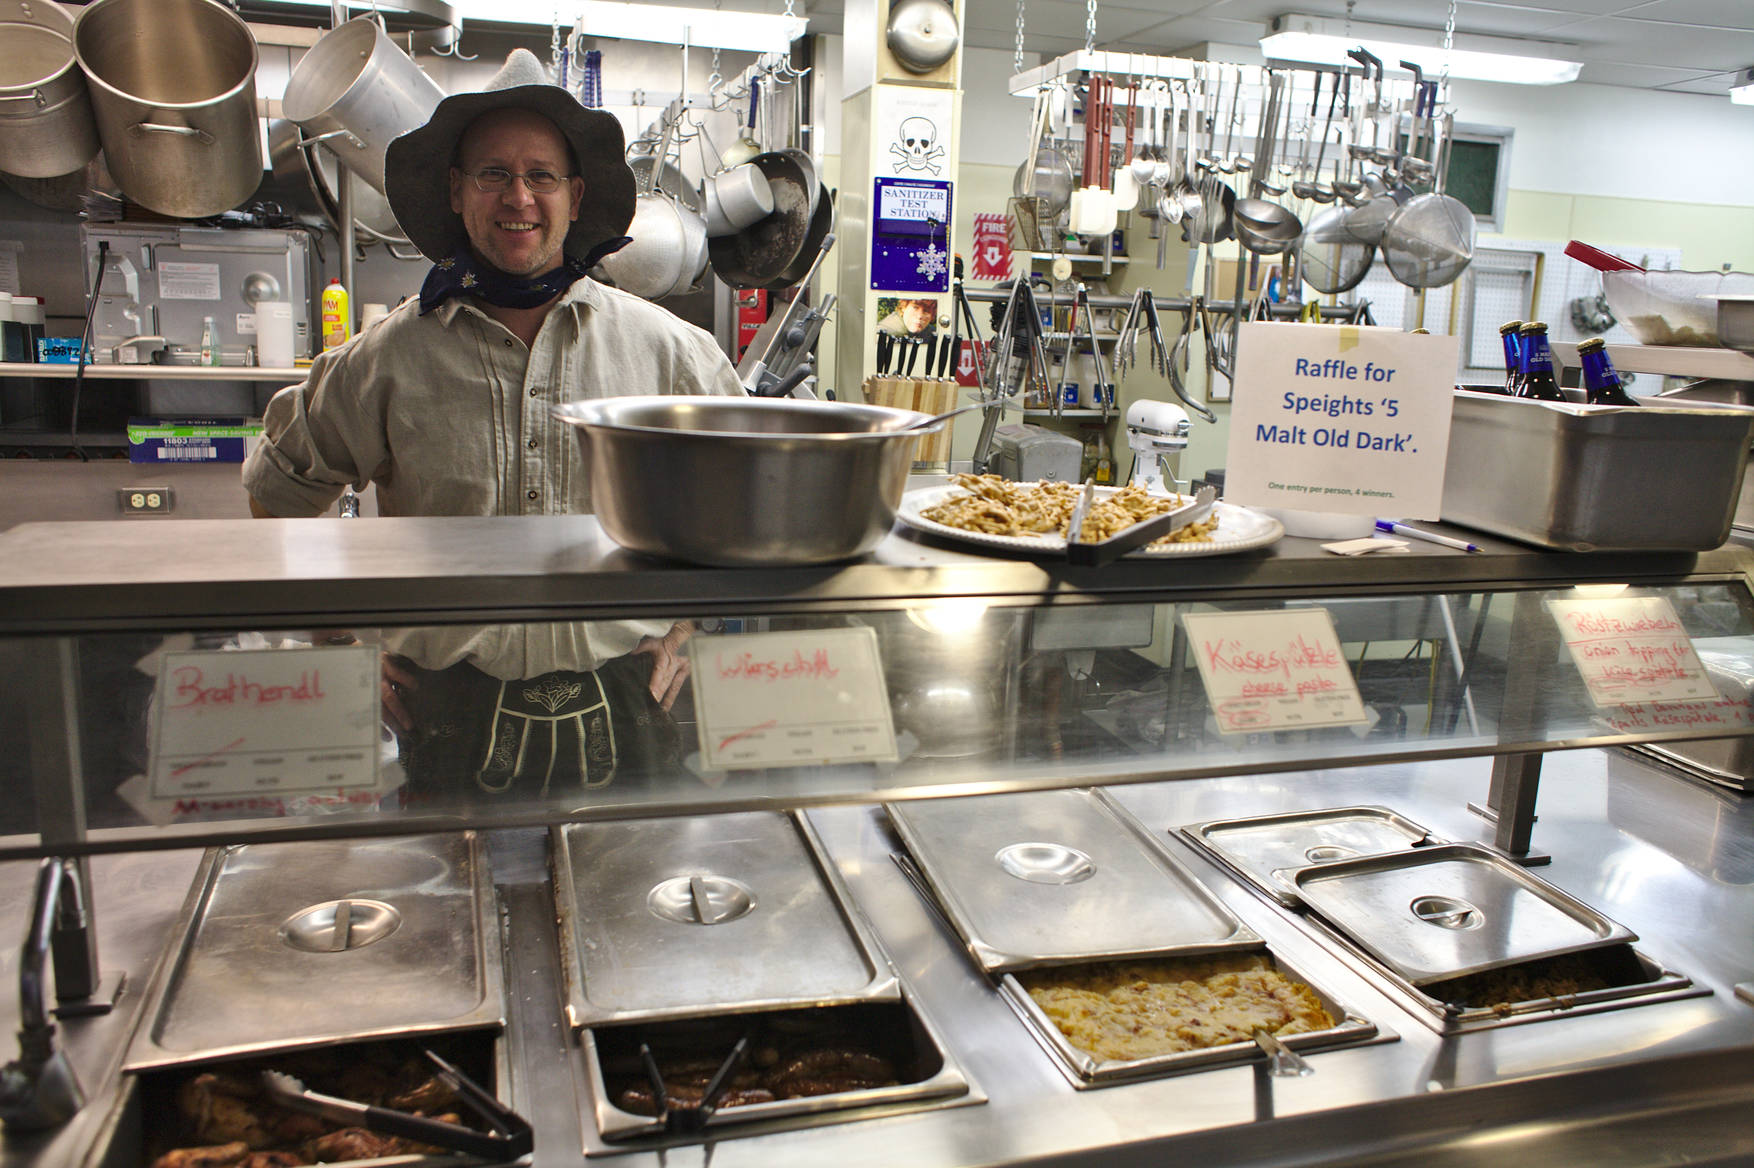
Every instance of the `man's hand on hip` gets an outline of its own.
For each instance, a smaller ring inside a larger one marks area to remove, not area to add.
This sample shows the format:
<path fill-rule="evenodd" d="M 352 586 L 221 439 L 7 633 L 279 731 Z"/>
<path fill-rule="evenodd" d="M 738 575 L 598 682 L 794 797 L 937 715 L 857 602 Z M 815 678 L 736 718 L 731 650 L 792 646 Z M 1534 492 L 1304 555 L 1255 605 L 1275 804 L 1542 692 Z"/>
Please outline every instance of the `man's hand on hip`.
<path fill-rule="evenodd" d="M 649 688 L 652 697 L 666 712 L 671 709 L 689 675 L 691 662 L 682 649 L 694 630 L 691 622 L 677 622 L 663 637 L 645 637 L 632 649 L 632 654 L 649 654 L 654 658 Z"/>

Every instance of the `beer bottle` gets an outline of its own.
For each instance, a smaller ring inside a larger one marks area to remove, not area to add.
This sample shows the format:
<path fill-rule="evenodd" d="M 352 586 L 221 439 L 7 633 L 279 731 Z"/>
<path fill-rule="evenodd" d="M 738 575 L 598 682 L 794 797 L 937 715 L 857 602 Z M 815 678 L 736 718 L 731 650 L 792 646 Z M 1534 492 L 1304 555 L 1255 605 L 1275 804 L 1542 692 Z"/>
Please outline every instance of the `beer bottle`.
<path fill-rule="evenodd" d="M 1636 406 L 1641 404 L 1622 389 L 1621 380 L 1605 350 L 1605 342 L 1599 337 L 1583 341 L 1577 346 L 1587 402 L 1592 405 Z"/>
<path fill-rule="evenodd" d="M 1568 400 L 1559 388 L 1553 370 L 1551 355 L 1547 337 L 1547 324 L 1538 321 L 1523 324 L 1519 330 L 1519 362 L 1521 373 L 1518 396 L 1544 401 L 1563 402 Z"/>
<path fill-rule="evenodd" d="M 1517 395 L 1521 376 L 1520 361 L 1520 348 L 1518 332 L 1524 322 L 1516 319 L 1501 325 L 1499 330 L 1504 354 L 1505 376 L 1503 393 L 1513 396 Z"/>

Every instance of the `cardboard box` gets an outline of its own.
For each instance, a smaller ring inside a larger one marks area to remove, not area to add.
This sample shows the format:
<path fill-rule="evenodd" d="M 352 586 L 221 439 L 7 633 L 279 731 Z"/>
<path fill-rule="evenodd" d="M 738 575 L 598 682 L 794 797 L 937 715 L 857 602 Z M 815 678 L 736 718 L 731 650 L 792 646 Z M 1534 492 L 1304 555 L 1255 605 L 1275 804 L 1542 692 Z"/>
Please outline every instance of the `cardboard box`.
<path fill-rule="evenodd" d="M 242 462 L 264 432 L 261 420 L 242 417 L 214 418 L 131 418 L 128 423 L 129 457 L 132 463 L 162 464 L 169 462 Z"/>

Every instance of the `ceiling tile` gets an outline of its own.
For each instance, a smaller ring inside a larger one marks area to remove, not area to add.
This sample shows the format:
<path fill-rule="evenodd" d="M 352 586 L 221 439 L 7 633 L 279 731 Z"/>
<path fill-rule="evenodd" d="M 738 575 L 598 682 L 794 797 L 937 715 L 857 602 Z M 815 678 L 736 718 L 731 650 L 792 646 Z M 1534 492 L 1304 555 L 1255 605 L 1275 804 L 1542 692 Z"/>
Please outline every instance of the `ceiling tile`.
<path fill-rule="evenodd" d="M 1728 29 L 1754 30 L 1754 5 L 1745 0 L 1655 0 L 1624 14 L 1640 20 L 1654 20 Z"/>
<path fill-rule="evenodd" d="M 1688 70 L 1694 73 L 1737 69 L 1754 60 L 1754 31 L 1699 30 L 1685 26 L 1612 18 L 1598 18 L 1580 22 L 1567 30 L 1565 39 L 1578 45 L 1579 59 L 1608 61 Z"/>
<path fill-rule="evenodd" d="M 1698 69 L 1669 68 L 1614 62 L 1586 62 L 1579 78 L 1579 82 L 1640 88 L 1656 88 L 1661 86 L 1697 80 L 1702 74 Z"/>

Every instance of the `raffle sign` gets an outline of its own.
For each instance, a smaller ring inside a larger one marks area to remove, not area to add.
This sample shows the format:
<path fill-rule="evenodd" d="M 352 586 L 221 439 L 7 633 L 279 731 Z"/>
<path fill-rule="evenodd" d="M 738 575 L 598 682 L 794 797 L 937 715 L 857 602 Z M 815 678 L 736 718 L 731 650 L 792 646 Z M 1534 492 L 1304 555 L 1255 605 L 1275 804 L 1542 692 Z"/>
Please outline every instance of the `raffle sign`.
<path fill-rule="evenodd" d="M 1591 698 L 1599 708 L 1673 702 L 1713 702 L 1719 697 L 1694 650 L 1691 640 L 1666 597 L 1652 596 L 1547 601 L 1563 640 L 1584 681 Z"/>
<path fill-rule="evenodd" d="M 1258 322 L 1240 326 L 1227 460 L 1226 499 L 1246 505 L 1398 518 L 1437 518 L 1441 509 L 1458 346 L 1454 337 L 1409 334 L 1386 328 Z"/>
<path fill-rule="evenodd" d="M 1183 619 L 1218 729 L 1227 734 L 1359 724 L 1369 721 L 1327 609 L 1313 607 L 1263 612 L 1216 612 L 1184 614 Z"/>

